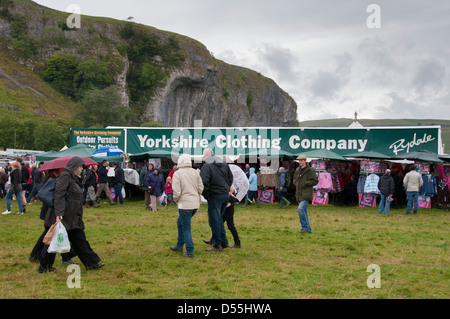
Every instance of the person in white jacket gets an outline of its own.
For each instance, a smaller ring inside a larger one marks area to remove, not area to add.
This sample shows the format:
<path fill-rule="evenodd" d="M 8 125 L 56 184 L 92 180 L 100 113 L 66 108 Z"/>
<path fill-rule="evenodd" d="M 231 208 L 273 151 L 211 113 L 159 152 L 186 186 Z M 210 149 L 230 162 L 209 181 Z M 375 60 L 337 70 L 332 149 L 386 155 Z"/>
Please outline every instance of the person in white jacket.
<path fill-rule="evenodd" d="M 403 183 L 406 189 L 407 199 L 407 210 L 405 215 L 409 215 L 411 212 L 413 202 L 414 204 L 414 214 L 417 214 L 419 206 L 418 201 L 418 197 L 420 188 L 423 184 L 423 180 L 421 174 L 416 171 L 416 166 L 413 165 L 410 172 L 407 173 L 404 178 Z"/>
<path fill-rule="evenodd" d="M 177 252 L 183 252 L 183 246 L 186 245 L 186 254 L 183 254 L 184 257 L 194 257 L 194 248 L 191 231 L 191 220 L 200 207 L 201 196 L 204 187 L 199 172 L 192 168 L 191 156 L 187 154 L 183 154 L 179 157 L 178 164 L 178 170 L 174 173 L 172 182 L 173 196 L 173 200 L 177 205 L 179 213 L 179 217 L 177 221 L 178 235 L 178 240 L 176 246 L 171 246 L 170 249 Z"/>

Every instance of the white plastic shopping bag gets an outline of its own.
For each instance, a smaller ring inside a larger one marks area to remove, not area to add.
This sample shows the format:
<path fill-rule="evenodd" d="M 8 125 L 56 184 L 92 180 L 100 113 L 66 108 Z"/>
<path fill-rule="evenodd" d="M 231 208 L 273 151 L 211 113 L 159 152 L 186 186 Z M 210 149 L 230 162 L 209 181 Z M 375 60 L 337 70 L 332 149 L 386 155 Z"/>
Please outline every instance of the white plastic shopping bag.
<path fill-rule="evenodd" d="M 48 253 L 66 253 L 70 251 L 70 245 L 67 232 L 62 222 L 58 222 L 54 235 L 50 244 L 48 248 Z"/>
<path fill-rule="evenodd" d="M 160 198 L 160 205 L 162 206 L 166 206 L 167 204 L 167 197 L 168 197 L 165 193 L 164 191 Z"/>

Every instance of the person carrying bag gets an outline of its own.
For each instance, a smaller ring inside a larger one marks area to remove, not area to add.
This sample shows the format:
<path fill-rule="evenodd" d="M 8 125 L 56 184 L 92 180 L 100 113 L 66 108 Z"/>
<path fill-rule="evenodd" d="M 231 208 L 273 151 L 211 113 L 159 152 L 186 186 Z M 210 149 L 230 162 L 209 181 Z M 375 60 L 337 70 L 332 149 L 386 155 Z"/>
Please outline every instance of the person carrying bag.
<path fill-rule="evenodd" d="M 68 163 L 59 177 L 57 178 L 54 193 L 54 207 L 49 209 L 46 214 L 45 221 L 45 226 L 50 228 L 55 222 L 61 222 L 67 230 L 68 238 L 73 249 L 87 270 L 96 269 L 103 267 L 105 263 L 100 263 L 101 259 L 93 250 L 86 239 L 85 228 L 83 220 L 83 191 L 79 183 L 79 177 L 83 169 L 84 161 L 75 155 Z M 55 254 L 50 253 L 44 248 L 41 253 L 39 272 L 45 272 L 54 270 L 52 266 L 55 258 Z"/>
<path fill-rule="evenodd" d="M 69 252 L 71 247 L 70 246 L 68 235 L 66 229 L 62 223 L 61 222 L 57 222 L 55 227 L 54 228 L 55 230 L 47 251 L 49 253 L 60 253 L 60 254 Z"/>

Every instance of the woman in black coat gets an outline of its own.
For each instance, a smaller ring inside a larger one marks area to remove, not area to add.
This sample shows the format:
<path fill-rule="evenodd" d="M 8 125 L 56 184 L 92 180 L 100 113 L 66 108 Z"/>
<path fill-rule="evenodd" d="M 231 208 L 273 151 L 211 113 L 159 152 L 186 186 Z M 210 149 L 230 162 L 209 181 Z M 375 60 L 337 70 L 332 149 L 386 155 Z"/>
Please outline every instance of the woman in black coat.
<path fill-rule="evenodd" d="M 41 235 L 37 241 L 30 254 L 29 259 L 30 262 L 38 262 L 41 255 L 41 251 L 45 245 L 43 242 L 43 240 L 49 229 L 49 228 L 44 226 L 44 231 Z M 61 254 L 62 258 L 62 263 L 66 265 L 75 264 L 79 264 L 70 259 L 76 256 L 76 254 L 73 250 L 73 248 L 71 248 L 70 252 Z M 59 169 L 49 170 L 47 174 L 47 179 L 43 182 L 43 186 L 47 180 L 51 178 L 57 179 L 62 172 L 63 168 Z M 40 219 L 45 220 L 46 214 L 49 208 L 43 201 L 40 214 Z M 48 250 L 48 245 L 47 248 Z"/>
<path fill-rule="evenodd" d="M 83 191 L 79 184 L 79 176 L 83 169 L 84 162 L 78 157 L 74 156 L 68 163 L 57 180 L 54 193 L 54 207 L 48 210 L 45 219 L 45 227 L 49 227 L 57 221 L 62 223 L 66 228 L 71 246 L 87 270 L 100 268 L 104 266 L 99 256 L 93 251 L 88 242 L 84 231 L 83 212 Z M 41 264 L 40 271 L 51 271 L 55 256 L 56 255 L 47 253 L 47 246 L 42 251 L 40 261 Z"/>

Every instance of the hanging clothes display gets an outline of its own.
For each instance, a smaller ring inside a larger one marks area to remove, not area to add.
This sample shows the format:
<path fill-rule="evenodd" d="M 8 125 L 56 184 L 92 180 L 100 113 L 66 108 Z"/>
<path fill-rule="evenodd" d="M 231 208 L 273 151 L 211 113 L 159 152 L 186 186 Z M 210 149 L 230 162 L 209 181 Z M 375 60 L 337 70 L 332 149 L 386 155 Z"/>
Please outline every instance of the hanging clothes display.
<path fill-rule="evenodd" d="M 437 185 L 435 176 L 430 174 L 427 174 L 422 176 L 423 182 L 423 184 L 420 195 L 426 195 L 432 197 L 436 196 L 437 195 L 437 191 L 436 186 Z"/>
<path fill-rule="evenodd" d="M 380 192 L 378 188 L 378 183 L 380 178 L 378 175 L 374 174 L 370 174 L 366 179 L 364 187 L 364 193 L 367 193 L 380 194 Z"/>
<path fill-rule="evenodd" d="M 364 193 L 365 183 L 367 176 L 365 175 L 360 175 L 358 179 L 357 186 L 357 193 Z"/>
<path fill-rule="evenodd" d="M 450 205 L 450 189 L 448 185 L 442 180 L 437 183 L 437 195 L 434 199 L 433 203 L 437 204 L 437 208 L 442 208 L 447 205 Z"/>
<path fill-rule="evenodd" d="M 330 173 L 325 171 L 326 172 L 320 172 L 318 176 L 319 181 L 317 186 L 318 190 L 323 190 L 321 191 L 329 192 L 333 190 L 333 188 L 334 190 L 332 177 Z"/>

